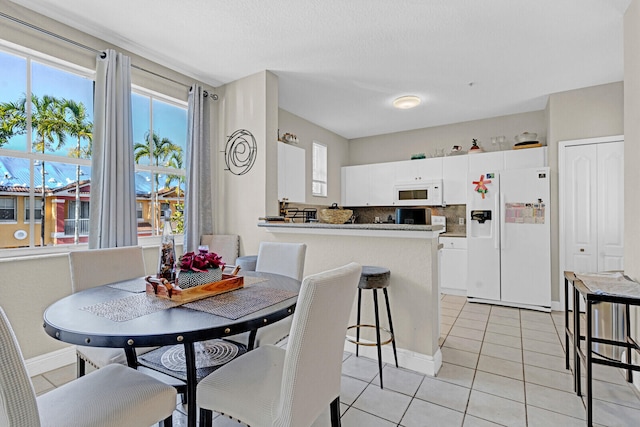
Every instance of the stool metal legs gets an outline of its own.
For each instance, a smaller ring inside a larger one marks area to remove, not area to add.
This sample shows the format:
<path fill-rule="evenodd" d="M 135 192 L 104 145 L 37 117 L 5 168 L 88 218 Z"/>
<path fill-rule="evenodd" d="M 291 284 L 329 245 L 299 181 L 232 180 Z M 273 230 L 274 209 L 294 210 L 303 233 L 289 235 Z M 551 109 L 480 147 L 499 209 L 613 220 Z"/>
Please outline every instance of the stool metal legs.
<path fill-rule="evenodd" d="M 392 341 L 392 346 L 394 354 L 395 364 L 398 369 L 398 363 L 396 346 L 395 337 L 391 314 L 389 301 L 387 289 L 383 287 L 383 293 L 384 293 L 387 311 L 387 313 L 389 324 L 390 330 L 393 338 Z"/>
<path fill-rule="evenodd" d="M 374 308 L 375 320 L 376 338 L 376 342 L 380 380 L 380 387 L 383 388 L 382 361 L 381 346 L 390 342 L 391 342 L 393 349 L 395 364 L 397 368 L 398 366 L 397 351 L 388 295 L 386 287 L 382 289 L 384 294 L 389 327 L 390 331 L 384 330 L 389 333 L 391 338 L 383 343 L 381 342 L 378 300 L 377 289 L 373 288 Z M 356 330 L 356 341 L 348 340 L 356 344 L 356 357 L 359 357 L 359 345 L 368 345 L 370 344 L 360 343 L 360 327 L 370 327 L 373 325 L 363 325 L 360 323 L 361 317 L 361 297 L 362 289 L 358 289 L 357 324 L 348 329 L 355 328 Z"/>

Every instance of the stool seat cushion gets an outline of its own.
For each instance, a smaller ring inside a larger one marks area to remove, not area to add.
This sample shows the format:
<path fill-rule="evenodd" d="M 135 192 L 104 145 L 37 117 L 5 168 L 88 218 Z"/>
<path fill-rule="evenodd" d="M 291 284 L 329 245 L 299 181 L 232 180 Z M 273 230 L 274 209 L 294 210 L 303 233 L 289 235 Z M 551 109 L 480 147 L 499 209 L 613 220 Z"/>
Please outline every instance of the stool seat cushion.
<path fill-rule="evenodd" d="M 362 266 L 362 272 L 360 278 L 359 285 L 358 285 L 360 289 L 380 289 L 388 287 L 390 283 L 390 271 L 388 268 L 373 266 Z"/>

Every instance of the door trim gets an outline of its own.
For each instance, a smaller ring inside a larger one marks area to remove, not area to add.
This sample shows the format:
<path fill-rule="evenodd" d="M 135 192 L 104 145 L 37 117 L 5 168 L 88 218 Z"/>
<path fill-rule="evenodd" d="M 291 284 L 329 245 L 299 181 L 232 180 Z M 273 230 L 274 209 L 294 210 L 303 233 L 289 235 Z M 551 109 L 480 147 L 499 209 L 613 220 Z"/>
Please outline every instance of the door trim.
<path fill-rule="evenodd" d="M 559 227 L 558 231 L 559 247 L 559 287 L 560 307 L 564 307 L 564 287 L 565 245 L 565 238 L 564 215 L 565 208 L 564 203 L 564 188 L 565 172 L 564 168 L 565 156 L 565 148 L 574 146 L 609 143 L 624 141 L 624 135 L 613 135 L 613 136 L 589 138 L 572 140 L 564 140 L 558 142 L 558 211 Z"/>

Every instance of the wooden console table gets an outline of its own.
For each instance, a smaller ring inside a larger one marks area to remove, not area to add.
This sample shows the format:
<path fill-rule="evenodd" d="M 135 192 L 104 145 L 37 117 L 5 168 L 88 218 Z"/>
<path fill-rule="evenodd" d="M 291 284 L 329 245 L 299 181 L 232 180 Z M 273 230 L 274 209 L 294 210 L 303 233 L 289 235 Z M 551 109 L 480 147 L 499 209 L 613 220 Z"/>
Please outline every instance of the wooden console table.
<path fill-rule="evenodd" d="M 570 369 L 569 350 L 573 350 L 574 360 L 574 390 L 578 396 L 582 396 L 581 383 L 581 363 L 585 364 L 586 374 L 587 426 L 593 426 L 592 391 L 592 372 L 593 364 L 605 365 L 625 369 L 627 373 L 627 381 L 632 383 L 632 371 L 640 371 L 640 365 L 632 364 L 631 349 L 640 353 L 640 345 L 629 336 L 630 326 L 630 306 L 640 306 L 640 284 L 633 282 L 623 275 L 625 286 L 618 287 L 620 292 L 616 291 L 615 278 L 602 289 L 594 289 L 594 285 L 588 286 L 573 272 L 565 271 L 565 287 L 564 291 L 565 307 L 565 355 L 566 369 Z M 593 306 L 598 303 L 620 304 L 624 306 L 625 320 L 624 337 L 623 341 L 593 336 Z M 599 343 L 623 347 L 627 349 L 624 362 L 605 357 L 596 353 L 593 349 L 594 343 Z M 581 333 L 579 304 L 581 295 L 584 299 L 586 304 L 586 330 L 583 336 Z M 569 314 L 569 296 L 570 288 L 572 288 L 574 305 L 573 330 L 570 329 Z M 586 341 L 585 352 L 580 345 L 581 341 Z M 598 279 L 604 283 L 607 276 L 603 276 Z M 572 341 L 573 347 L 569 346 Z"/>

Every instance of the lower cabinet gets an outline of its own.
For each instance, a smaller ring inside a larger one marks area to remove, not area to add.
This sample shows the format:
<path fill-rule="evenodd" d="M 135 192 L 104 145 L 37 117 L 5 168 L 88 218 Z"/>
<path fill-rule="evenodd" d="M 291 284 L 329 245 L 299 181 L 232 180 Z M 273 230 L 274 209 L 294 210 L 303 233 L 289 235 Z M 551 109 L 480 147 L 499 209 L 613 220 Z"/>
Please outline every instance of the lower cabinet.
<path fill-rule="evenodd" d="M 441 292 L 447 294 L 462 295 L 466 296 L 467 288 L 467 239 L 463 237 L 440 237 L 439 241 L 443 246 L 440 252 L 440 282 Z"/>

